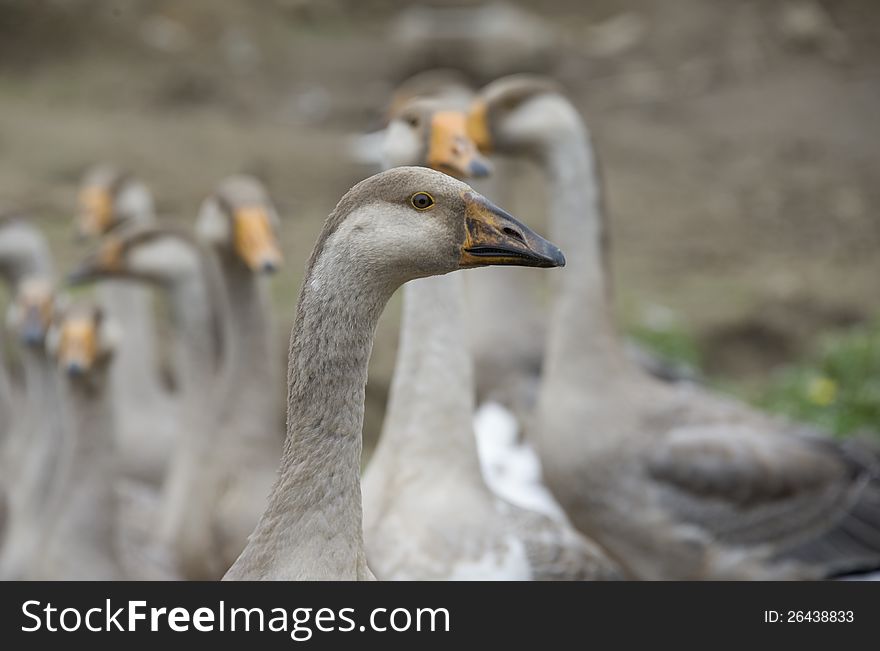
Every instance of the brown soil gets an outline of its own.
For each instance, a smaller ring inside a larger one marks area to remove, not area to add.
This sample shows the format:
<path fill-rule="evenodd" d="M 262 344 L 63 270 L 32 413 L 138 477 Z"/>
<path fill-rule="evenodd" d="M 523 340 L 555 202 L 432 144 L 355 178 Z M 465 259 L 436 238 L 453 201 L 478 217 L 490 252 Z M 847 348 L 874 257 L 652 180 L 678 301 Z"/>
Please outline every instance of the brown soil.
<path fill-rule="evenodd" d="M 712 373 L 754 374 L 791 359 L 819 332 L 866 318 L 880 307 L 880 217 L 880 5 L 867 1 L 807 2 L 702 0 L 570 2 L 529 2 L 557 32 L 556 47 L 546 65 L 566 85 L 587 116 L 604 164 L 614 236 L 614 264 L 621 316 L 625 321 L 648 303 L 671 307 L 704 346 Z M 164 218 L 187 222 L 214 182 L 231 171 L 254 171 L 266 180 L 284 215 L 284 245 L 289 265 L 274 286 L 284 330 L 289 326 L 302 266 L 324 217 L 347 188 L 367 172 L 345 159 L 345 135 L 375 127 L 388 93 L 405 68 L 387 37 L 387 17 L 407 3 L 297 0 L 256 3 L 154 0 L 30 3 L 0 0 L 0 199 L 29 208 L 49 233 L 62 270 L 81 253 L 71 242 L 69 223 L 79 173 L 90 163 L 110 158 L 133 168 L 153 186 Z M 376 344 L 369 396 L 368 432 L 377 431 L 393 359 L 398 309 L 396 300 L 384 317 Z M 541 194 L 519 191 L 511 209 L 519 215 L 541 215 Z M 822 7 L 820 27 L 798 26 L 798 10 Z"/>

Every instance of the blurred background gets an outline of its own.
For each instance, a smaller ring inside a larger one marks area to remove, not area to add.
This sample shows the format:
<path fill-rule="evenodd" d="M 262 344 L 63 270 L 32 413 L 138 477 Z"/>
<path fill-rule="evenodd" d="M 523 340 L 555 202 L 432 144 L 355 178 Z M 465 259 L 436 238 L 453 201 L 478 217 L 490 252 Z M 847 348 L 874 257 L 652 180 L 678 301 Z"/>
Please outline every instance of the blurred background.
<path fill-rule="evenodd" d="M 281 337 L 287 338 L 303 267 L 324 218 L 349 186 L 374 171 L 352 161 L 347 148 L 352 136 L 378 128 L 394 85 L 420 69 L 442 65 L 462 68 L 476 85 L 511 72 L 527 70 L 552 74 L 563 83 L 588 120 L 603 166 L 613 238 L 612 254 L 619 322 L 624 329 L 662 355 L 692 367 L 706 381 L 769 408 L 845 433 L 880 428 L 880 4 L 872 0 L 597 0 L 517 1 L 467 47 L 450 47 L 424 26 L 424 5 L 476 7 L 478 2 L 415 3 L 402 0 L 279 0 L 262 2 L 141 0 L 0 0 L 0 204 L 21 207 L 47 232 L 62 271 L 83 253 L 72 237 L 77 188 L 83 170 L 96 161 L 113 161 L 137 173 L 153 190 L 163 222 L 189 224 L 216 181 L 233 172 L 251 172 L 265 181 L 282 214 L 286 267 L 273 281 Z M 368 395 L 366 433 L 368 445 L 379 429 L 393 365 L 400 297 L 384 314 L 374 350 Z M 529 169 L 507 208 L 539 228 L 543 222 L 541 184 Z"/>

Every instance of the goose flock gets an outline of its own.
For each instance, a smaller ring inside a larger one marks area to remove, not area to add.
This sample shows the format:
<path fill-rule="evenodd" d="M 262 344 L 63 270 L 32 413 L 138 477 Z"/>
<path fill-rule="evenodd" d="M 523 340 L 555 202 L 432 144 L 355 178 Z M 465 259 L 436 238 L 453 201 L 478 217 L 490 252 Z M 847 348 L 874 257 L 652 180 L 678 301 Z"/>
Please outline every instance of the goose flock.
<path fill-rule="evenodd" d="M 268 296 L 270 277 L 282 269 L 281 218 L 267 190 L 256 178 L 236 174 L 220 181 L 197 208 L 191 231 L 160 224 L 149 187 L 132 172 L 106 163 L 93 166 L 83 176 L 75 225 L 83 249 L 76 265 L 60 276 L 44 236 L 28 217 L 11 211 L 0 216 L 0 276 L 10 296 L 0 355 L 0 578 L 85 580 L 580 580 L 827 579 L 880 569 L 880 452 L 864 440 L 840 442 L 810 428 L 779 420 L 688 381 L 671 380 L 620 337 L 613 322 L 607 219 L 591 132 L 563 89 L 547 76 L 516 74 L 476 89 L 455 70 L 426 70 L 403 82 L 390 98 L 381 130 L 352 139 L 347 161 L 370 165 L 375 173 L 353 186 L 330 211 L 307 262 L 299 297 L 279 319 Z M 377 323 L 392 294 L 404 287 L 399 347 L 381 436 L 361 478 L 365 386 Z M 493 202 L 517 181 L 511 161 L 535 166 L 545 179 L 549 241 Z M 291 323 L 285 394 L 273 323 Z"/>

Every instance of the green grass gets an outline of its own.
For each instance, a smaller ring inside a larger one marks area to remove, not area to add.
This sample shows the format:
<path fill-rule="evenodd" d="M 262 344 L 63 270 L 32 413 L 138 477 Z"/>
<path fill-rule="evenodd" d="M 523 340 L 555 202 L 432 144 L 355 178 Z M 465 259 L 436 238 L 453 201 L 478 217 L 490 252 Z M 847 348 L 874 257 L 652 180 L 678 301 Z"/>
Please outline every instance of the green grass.
<path fill-rule="evenodd" d="M 680 325 L 676 323 L 657 327 L 641 324 L 630 327 L 627 331 L 629 336 L 655 355 L 664 360 L 697 369 L 701 366 L 701 357 L 699 348 L 692 335 Z"/>
<path fill-rule="evenodd" d="M 806 357 L 761 379 L 745 381 L 729 377 L 711 377 L 707 379 L 713 389 L 735 394 L 764 410 L 814 425 L 837 436 L 845 436 L 859 432 L 871 432 L 880 438 L 880 316 L 874 322 L 825 336 Z M 693 368 L 699 373 L 701 366 L 701 351 L 693 336 L 679 323 L 672 321 L 659 327 L 638 324 L 627 329 L 629 335 L 654 354 L 666 360 Z"/>
<path fill-rule="evenodd" d="M 816 351 L 805 360 L 773 374 L 765 385 L 748 390 L 747 396 L 756 406 L 799 420 L 809 422 L 840 436 L 862 431 L 880 432 L 880 318 L 872 324 L 856 328 L 824 338 L 817 347 Z"/>

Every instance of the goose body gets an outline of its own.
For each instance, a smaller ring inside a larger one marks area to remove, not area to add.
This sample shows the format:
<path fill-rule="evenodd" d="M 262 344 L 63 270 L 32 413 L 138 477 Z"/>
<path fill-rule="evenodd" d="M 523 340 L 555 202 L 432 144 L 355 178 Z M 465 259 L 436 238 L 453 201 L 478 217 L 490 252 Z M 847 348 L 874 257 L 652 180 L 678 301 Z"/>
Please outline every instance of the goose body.
<path fill-rule="evenodd" d="M 224 578 L 236 580 L 373 579 L 364 551 L 360 478 L 361 435 L 367 367 L 376 324 L 386 302 L 399 286 L 416 278 L 447 273 L 460 268 L 490 264 L 527 264 L 552 267 L 563 262 L 560 252 L 477 195 L 468 186 L 433 170 L 409 167 L 392 169 L 362 181 L 346 194 L 326 222 L 307 266 L 291 338 L 288 366 L 288 408 L 287 437 L 278 478 L 265 511 L 243 552 Z M 504 228 L 515 229 L 519 240 L 504 232 Z"/>
<path fill-rule="evenodd" d="M 176 400 L 161 383 L 159 373 L 154 292 L 150 287 L 127 279 L 117 278 L 103 282 L 98 289 L 101 305 L 117 319 L 126 336 L 115 356 L 111 371 L 119 453 L 126 476 L 156 485 L 163 481 L 175 443 Z M 111 232 L 117 234 L 154 225 L 156 221 L 152 195 L 144 183 L 130 173 L 108 164 L 99 164 L 88 170 L 81 183 L 77 229 L 81 237 L 99 239 Z"/>
<path fill-rule="evenodd" d="M 162 491 L 160 512 L 156 526 L 159 541 L 170 549 L 183 576 L 204 579 L 217 578 L 224 570 L 223 538 L 217 534 L 224 529 L 217 521 L 218 503 L 227 484 L 229 468 L 224 446 L 215 444 L 214 436 L 217 423 L 217 405 L 223 405 L 225 386 L 221 353 L 223 339 L 221 321 L 225 310 L 222 291 L 214 264 L 208 252 L 190 235 L 167 229 L 151 228 L 105 237 L 96 253 L 85 260 L 70 278 L 77 282 L 118 278 L 134 280 L 157 287 L 167 294 L 172 318 L 171 343 L 176 363 L 175 371 L 182 400 L 176 427 L 180 434 Z"/>
<path fill-rule="evenodd" d="M 118 550 L 119 507 L 117 496 L 118 464 L 115 451 L 115 428 L 113 404 L 108 383 L 108 373 L 116 337 L 113 326 L 93 304 L 81 303 L 64 310 L 49 333 L 47 345 L 64 378 L 63 387 L 70 413 L 70 425 L 62 461 L 58 469 L 58 498 L 52 506 L 52 521 L 46 536 L 39 542 L 34 571 L 35 578 L 57 580 L 117 580 L 125 577 Z"/>
<path fill-rule="evenodd" d="M 221 401 L 214 438 L 215 456 L 221 457 L 225 484 L 217 506 L 223 544 L 224 570 L 236 559 L 263 510 L 266 498 L 275 480 L 281 444 L 279 433 L 282 416 L 278 383 L 281 375 L 266 277 L 279 270 L 282 260 L 277 234 L 279 218 L 265 188 L 253 177 L 235 176 L 224 180 L 203 204 L 197 223 L 198 235 L 216 254 L 226 298 L 225 305 L 228 312 L 223 321 L 228 325 L 224 388 L 227 397 Z"/>
<path fill-rule="evenodd" d="M 543 514 L 562 523 L 568 522 L 563 510 L 543 481 L 541 462 L 530 440 L 524 437 L 518 420 L 512 412 L 501 404 L 491 401 L 481 404 L 474 415 L 474 430 L 483 477 L 494 494 L 513 505 Z"/>
<path fill-rule="evenodd" d="M 410 281 L 404 288 L 404 312 L 400 346 L 386 421 L 378 447 L 364 477 L 364 512 L 367 559 L 380 579 L 525 580 L 596 579 L 616 577 L 616 569 L 602 552 L 570 527 L 538 512 L 526 510 L 497 498 L 483 481 L 472 429 L 474 398 L 472 370 L 465 329 L 463 283 L 458 274 Z"/>
<path fill-rule="evenodd" d="M 53 271 L 52 258 L 45 238 L 36 228 L 12 211 L 0 215 L 0 279 L 9 289 L 13 296 L 17 293 L 19 285 L 26 277 L 50 277 Z M 7 371 L 7 362 L 4 349 L 5 338 L 0 335 L 0 445 L 6 448 L 9 443 L 6 439 L 19 415 L 17 407 L 19 400 L 18 390 Z M 0 462 L 5 462 L 4 455 L 0 455 Z"/>
<path fill-rule="evenodd" d="M 45 337 L 49 327 L 57 298 L 51 280 L 41 277 L 30 277 L 21 281 L 15 299 L 8 312 L 9 329 L 21 343 L 21 355 L 24 374 L 24 406 L 17 414 L 7 445 L 8 505 L 8 525 L 0 557 L 0 576 L 6 579 L 32 579 L 39 544 L 48 534 L 59 497 L 59 471 L 62 464 L 69 423 L 55 365 L 45 350 Z"/>
<path fill-rule="evenodd" d="M 614 573 L 611 563 L 569 526 L 510 504 L 493 495 L 482 478 L 472 426 L 474 406 L 474 380 L 464 312 L 464 282 L 459 274 L 413 280 L 404 287 L 404 312 L 397 362 L 383 433 L 364 478 L 365 538 L 368 560 L 381 579 L 485 579 L 506 580 L 600 578 Z M 400 107 L 389 124 L 385 149 L 393 154 L 387 161 L 393 166 L 416 164 L 444 168 L 460 176 L 485 175 L 490 169 L 466 134 L 465 115 L 445 100 L 416 99 Z"/>
<path fill-rule="evenodd" d="M 514 77 L 495 82 L 483 91 L 473 113 L 473 131 L 500 151 L 535 159 L 548 177 L 553 235 L 569 243 L 569 265 L 559 276 L 533 435 L 547 482 L 573 523 L 607 549 L 634 577 L 653 579 L 756 578 L 812 578 L 876 566 L 880 558 L 880 478 L 877 456 L 855 444 L 840 444 L 691 385 L 661 383 L 647 376 L 627 358 L 611 321 L 602 256 L 602 214 L 588 134 L 576 110 L 559 91 L 541 79 Z"/>

